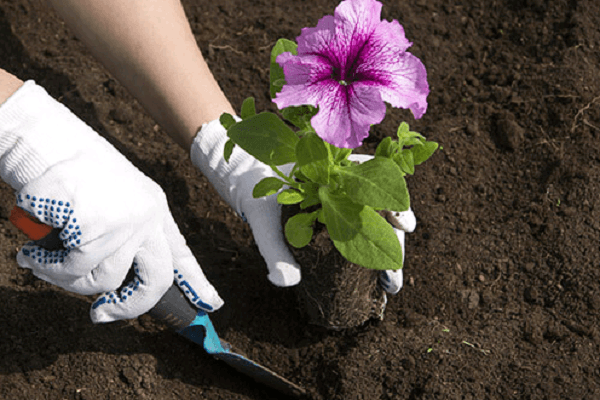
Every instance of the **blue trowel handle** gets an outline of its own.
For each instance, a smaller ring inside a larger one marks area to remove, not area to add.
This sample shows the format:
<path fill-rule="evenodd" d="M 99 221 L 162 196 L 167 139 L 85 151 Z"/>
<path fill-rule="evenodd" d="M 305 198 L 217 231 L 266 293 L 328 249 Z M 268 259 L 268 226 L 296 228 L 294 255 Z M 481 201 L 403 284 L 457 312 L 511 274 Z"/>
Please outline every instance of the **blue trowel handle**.
<path fill-rule="evenodd" d="M 173 284 L 153 309 L 149 311 L 149 315 L 163 322 L 178 333 L 188 339 L 202 346 L 210 355 L 218 355 L 230 352 L 230 345 L 220 340 L 210 319 L 206 312 L 192 306 L 185 296 L 177 286 Z"/>
<path fill-rule="evenodd" d="M 198 309 L 194 308 L 186 298 L 179 288 L 174 284 L 173 284 L 149 313 L 153 317 L 163 322 L 172 329 L 178 332 L 187 327 L 196 319 L 198 313 Z"/>

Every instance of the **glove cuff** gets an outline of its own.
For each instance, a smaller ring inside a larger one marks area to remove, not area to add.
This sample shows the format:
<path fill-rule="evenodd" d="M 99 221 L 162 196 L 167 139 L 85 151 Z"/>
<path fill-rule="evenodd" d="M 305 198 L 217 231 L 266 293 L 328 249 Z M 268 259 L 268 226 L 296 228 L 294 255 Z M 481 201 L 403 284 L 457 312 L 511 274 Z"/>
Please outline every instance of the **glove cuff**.
<path fill-rule="evenodd" d="M 96 146 L 95 142 L 99 137 L 92 129 L 80 120 L 66 107 L 51 97 L 46 90 L 31 80 L 27 80 L 0 108 L 0 177 L 12 187 L 18 191 L 29 182 L 41 175 L 53 165 L 70 158 L 85 147 Z"/>
<path fill-rule="evenodd" d="M 26 132 L 32 130 L 40 116 L 44 114 L 44 110 L 48 108 L 45 104 L 44 97 L 49 97 L 45 90 L 30 79 L 22 85 L 0 108 L 0 177 L 12 187 L 18 191 L 28 182 L 40 175 L 48 168 L 48 164 L 42 159 L 36 156 L 23 141 L 23 137 Z"/>
<path fill-rule="evenodd" d="M 231 178 L 232 172 L 242 163 L 245 158 L 249 158 L 247 154 L 237 147 L 232 155 L 228 163 L 224 158 L 224 147 L 228 139 L 227 132 L 218 119 L 202 125 L 193 142 L 191 148 L 191 161 L 206 177 L 215 188 L 221 197 L 237 212 L 241 215 L 240 205 L 235 202 L 235 183 Z M 242 120 L 238 117 L 234 116 L 237 122 Z"/>

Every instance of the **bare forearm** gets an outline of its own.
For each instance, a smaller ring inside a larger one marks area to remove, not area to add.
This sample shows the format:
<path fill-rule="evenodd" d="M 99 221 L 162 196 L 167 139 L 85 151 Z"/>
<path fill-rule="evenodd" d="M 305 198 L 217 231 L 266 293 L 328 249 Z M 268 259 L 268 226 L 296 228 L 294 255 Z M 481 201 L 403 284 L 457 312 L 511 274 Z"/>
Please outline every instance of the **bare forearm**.
<path fill-rule="evenodd" d="M 20 79 L 0 68 L 0 106 L 24 83 Z"/>
<path fill-rule="evenodd" d="M 233 113 L 231 107 L 208 68 L 196 43 L 179 0 L 48 0 L 80 39 L 86 44 L 97 59 L 121 82 L 178 144 L 188 151 L 194 136 L 202 124 L 218 118 L 222 111 Z"/>

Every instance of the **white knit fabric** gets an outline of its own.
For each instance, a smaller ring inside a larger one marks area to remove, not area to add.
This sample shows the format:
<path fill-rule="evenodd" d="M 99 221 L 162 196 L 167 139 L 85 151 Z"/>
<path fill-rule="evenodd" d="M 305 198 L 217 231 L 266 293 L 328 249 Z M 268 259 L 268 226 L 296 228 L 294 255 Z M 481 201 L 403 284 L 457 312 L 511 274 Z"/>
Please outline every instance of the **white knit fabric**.
<path fill-rule="evenodd" d="M 109 143 L 32 81 L 28 81 L 0 107 L 0 176 L 16 190 L 17 204 L 41 221 L 58 229 L 64 249 L 49 251 L 31 241 L 18 252 L 17 259 L 20 266 L 31 269 L 36 276 L 73 292 L 87 295 L 103 293 L 92 306 L 91 317 L 94 322 L 105 322 L 138 316 L 154 306 L 175 280 L 195 305 L 209 311 L 219 308 L 224 302 L 208 282 L 171 216 L 164 192 L 158 185 L 137 169 Z M 123 282 L 128 272 L 133 266 L 136 277 L 130 282 Z"/>

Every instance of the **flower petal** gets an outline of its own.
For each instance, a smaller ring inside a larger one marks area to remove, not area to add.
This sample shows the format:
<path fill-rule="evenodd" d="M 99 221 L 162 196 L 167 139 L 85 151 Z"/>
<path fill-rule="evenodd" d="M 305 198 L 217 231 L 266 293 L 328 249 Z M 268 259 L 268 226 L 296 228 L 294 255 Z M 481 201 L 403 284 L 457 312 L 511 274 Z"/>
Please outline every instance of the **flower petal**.
<path fill-rule="evenodd" d="M 381 3 L 375 0 L 343 0 L 336 9 L 334 16 L 324 16 L 315 28 L 304 28 L 298 39 L 298 56 L 283 52 L 276 60 L 283 67 L 286 84 L 273 100 L 280 109 L 307 104 L 319 108 L 318 113 L 312 118 L 311 122 L 317 133 L 326 141 L 338 147 L 356 148 L 368 134 L 371 125 L 381 122 L 385 115 L 385 101 L 395 107 L 410 108 L 416 118 L 420 118 L 426 110 L 429 90 L 425 68 L 419 59 L 406 51 L 411 45 L 398 21 L 381 21 Z"/>
<path fill-rule="evenodd" d="M 365 40 L 381 21 L 381 14 L 382 4 L 375 0 L 347 0 L 342 2 L 336 7 L 334 15 L 336 24 L 336 36 L 343 38 L 355 38 L 360 37 Z"/>
<path fill-rule="evenodd" d="M 429 91 L 426 69 L 420 60 L 412 54 L 407 52 L 399 57 L 397 62 L 388 66 L 387 73 L 384 79 L 387 81 L 385 85 L 378 86 L 383 100 L 395 107 L 410 109 L 416 119 L 421 118 L 427 109 L 427 98 Z"/>
<path fill-rule="evenodd" d="M 411 109 L 414 115 L 418 119 L 424 114 L 427 108 L 427 103 L 426 99 L 429 92 L 425 67 L 417 57 L 405 51 L 411 44 L 405 37 L 403 27 L 395 20 L 391 22 L 382 21 L 376 28 L 360 58 L 356 72 L 356 79 L 380 90 L 382 99 L 395 107 Z"/>
<path fill-rule="evenodd" d="M 317 27 L 313 28 L 308 27 L 301 30 L 301 35 L 296 38 L 298 45 L 297 51 L 299 56 L 306 55 L 310 55 L 319 54 L 324 55 L 329 53 L 331 43 L 334 39 L 335 35 L 335 25 L 334 16 L 328 15 L 320 19 L 317 25 Z"/>
<path fill-rule="evenodd" d="M 368 63 L 372 61 L 388 60 L 393 57 L 406 51 L 412 44 L 406 37 L 403 27 L 397 20 L 389 21 L 384 20 L 379 22 L 372 32 L 359 57 L 359 63 Z"/>
<path fill-rule="evenodd" d="M 326 94 L 326 83 L 322 83 L 322 81 L 330 80 L 332 67 L 319 56 L 295 56 L 288 52 L 280 54 L 277 58 L 277 62 L 283 67 L 286 83 L 273 101 L 277 105 L 280 110 L 289 106 L 310 105 L 317 107 L 320 99 Z"/>
<path fill-rule="evenodd" d="M 336 42 L 335 51 L 342 77 L 349 79 L 348 75 L 353 67 L 369 38 L 380 22 L 382 5 L 380 2 L 373 0 L 347 0 L 342 2 L 337 6 L 334 14 L 336 26 Z"/>
<path fill-rule="evenodd" d="M 324 140 L 337 147 L 344 148 L 355 148 L 360 146 L 369 133 L 370 125 L 380 123 L 385 116 L 386 108 L 377 89 L 361 84 L 356 84 L 345 86 L 340 84 L 334 80 L 329 80 L 327 87 L 328 96 L 324 96 L 319 105 L 319 112 L 311 119 L 311 123 L 317 134 Z"/>

